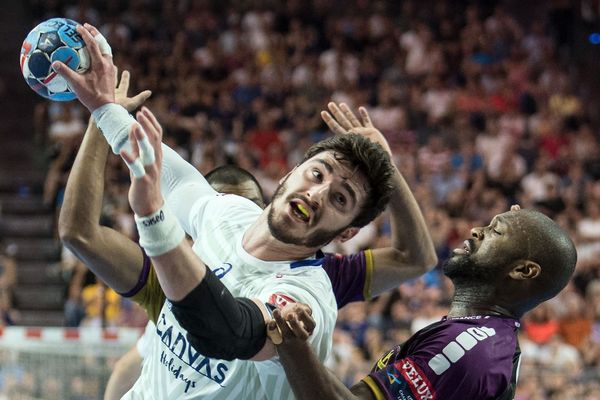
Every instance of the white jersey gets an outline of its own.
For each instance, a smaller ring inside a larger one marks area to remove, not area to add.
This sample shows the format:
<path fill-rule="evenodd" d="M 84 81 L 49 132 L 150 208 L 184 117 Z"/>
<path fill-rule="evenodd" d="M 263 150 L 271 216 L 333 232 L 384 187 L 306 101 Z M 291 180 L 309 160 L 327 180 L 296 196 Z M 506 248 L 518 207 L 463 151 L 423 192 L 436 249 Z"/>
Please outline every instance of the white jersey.
<path fill-rule="evenodd" d="M 331 351 L 331 338 L 337 315 L 337 307 L 329 278 L 322 268 L 320 259 L 309 259 L 301 261 L 265 262 L 250 255 L 242 247 L 243 234 L 261 213 L 261 209 L 249 200 L 238 196 L 213 194 L 199 198 L 188 210 L 186 218 L 182 224 L 195 241 L 193 247 L 194 251 L 236 297 L 257 298 L 264 302 L 273 302 L 281 305 L 290 300 L 310 305 L 316 324 L 315 331 L 309 340 L 321 362 L 325 361 Z M 258 362 L 240 360 L 228 361 L 207 358 L 196 352 L 186 339 L 186 332 L 179 324 L 170 309 L 172 303 L 165 301 L 157 319 L 155 335 L 151 338 L 150 351 L 145 361 L 140 378 L 123 399 L 270 399 L 279 400 L 294 399 L 283 369 L 276 359 Z"/>
<path fill-rule="evenodd" d="M 136 349 L 140 357 L 145 360 L 150 352 L 151 346 L 151 341 L 153 336 L 156 329 L 156 325 L 150 320 L 147 324 L 143 333 L 136 343 Z"/>

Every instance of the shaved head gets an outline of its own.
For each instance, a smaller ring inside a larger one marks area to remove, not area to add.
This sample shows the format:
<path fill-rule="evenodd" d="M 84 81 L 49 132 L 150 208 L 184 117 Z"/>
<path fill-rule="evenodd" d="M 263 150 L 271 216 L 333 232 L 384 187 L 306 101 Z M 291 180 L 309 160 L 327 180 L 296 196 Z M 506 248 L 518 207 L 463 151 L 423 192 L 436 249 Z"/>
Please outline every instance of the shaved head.
<path fill-rule="evenodd" d="M 577 258 L 576 249 L 568 234 L 551 219 L 537 211 L 515 209 L 494 217 L 488 226 L 471 229 L 472 237 L 465 241 L 464 247 L 456 249 L 444 265 L 444 272 L 453 281 L 455 288 L 455 299 L 463 305 L 475 302 L 481 306 L 497 306 L 517 316 L 521 315 L 538 304 L 556 295 L 567 285 L 574 271 Z"/>
<path fill-rule="evenodd" d="M 551 219 L 540 212 L 528 210 L 521 210 L 514 213 L 526 239 L 525 243 L 516 244 L 524 247 L 527 259 L 539 264 L 542 270 L 535 292 L 538 302 L 546 300 L 555 296 L 566 286 L 574 271 L 577 258 L 576 249 L 568 234 Z"/>

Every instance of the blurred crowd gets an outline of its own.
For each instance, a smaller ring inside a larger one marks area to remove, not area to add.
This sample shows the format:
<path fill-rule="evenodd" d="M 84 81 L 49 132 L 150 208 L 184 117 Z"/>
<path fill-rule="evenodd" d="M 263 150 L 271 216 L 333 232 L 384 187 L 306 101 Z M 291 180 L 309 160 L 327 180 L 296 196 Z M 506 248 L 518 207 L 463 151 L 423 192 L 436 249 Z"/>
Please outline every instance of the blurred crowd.
<path fill-rule="evenodd" d="M 598 0 L 533 2 L 534 11 L 499 1 L 291 1 L 112 1 L 30 1 L 38 21 L 59 15 L 98 26 L 113 47 L 115 65 L 132 73 L 132 93 L 148 88 L 154 92 L 148 104 L 165 128 L 165 142 L 204 173 L 224 163 L 234 163 L 253 172 L 270 198 L 282 175 L 296 164 L 310 145 L 330 134 L 318 115 L 330 100 L 348 103 L 352 109 L 365 104 L 374 123 L 389 139 L 395 162 L 410 185 L 426 218 L 442 261 L 469 236 L 470 227 L 483 225 L 514 203 L 543 211 L 562 225 L 576 242 L 579 257 L 574 280 L 559 296 L 524 316 L 520 340 L 523 355 L 517 400 L 574 399 L 600 399 L 600 130 L 592 99 L 600 93 L 585 81 L 574 23 L 600 26 Z M 405 341 L 411 334 L 446 314 L 453 289 L 438 267 L 424 276 L 370 302 L 351 304 L 340 311 L 331 368 L 349 385 L 357 381 L 391 345 Z M 37 135 L 51 159 L 44 196 L 46 202 L 60 208 L 62 192 L 88 116 L 77 103 L 43 103 L 35 111 Z M 114 310 L 102 317 L 104 324 L 120 324 L 131 319 L 140 320 L 131 304 L 112 296 L 100 282 L 85 285 L 75 272 L 67 306 L 70 324 L 93 323 L 99 312 L 92 300 L 100 298 Z M 115 156 L 108 165 L 103 222 L 136 239 L 136 232 L 127 199 L 129 173 Z M 384 214 L 346 246 L 330 245 L 329 251 L 348 252 L 389 244 L 390 227 Z M 68 268 L 85 273 L 81 266 Z"/>

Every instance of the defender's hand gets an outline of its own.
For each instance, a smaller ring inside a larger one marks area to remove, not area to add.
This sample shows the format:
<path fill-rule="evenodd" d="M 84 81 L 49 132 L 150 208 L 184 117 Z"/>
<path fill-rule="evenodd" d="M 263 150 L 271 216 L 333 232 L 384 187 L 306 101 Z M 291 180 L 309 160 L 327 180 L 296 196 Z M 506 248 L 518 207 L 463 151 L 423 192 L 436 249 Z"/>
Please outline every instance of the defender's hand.
<path fill-rule="evenodd" d="M 293 304 L 282 309 L 283 310 L 275 309 L 273 312 L 273 319 L 267 325 L 267 335 L 275 345 L 292 345 L 296 343 L 305 342 L 314 331 L 316 324 L 314 320 L 311 316 L 311 309 L 307 306 L 303 304 Z"/>
<path fill-rule="evenodd" d="M 122 106 L 129 112 L 131 112 L 138 108 L 151 96 L 152 92 L 149 90 L 145 90 L 136 95 L 132 97 L 128 97 L 127 94 L 129 88 L 130 80 L 130 75 L 129 71 L 125 70 L 121 73 L 121 77 L 119 83 L 114 92 L 115 96 L 115 101 Z"/>
<path fill-rule="evenodd" d="M 105 104 L 115 102 L 115 96 L 116 68 L 113 62 L 110 46 L 95 27 L 87 23 L 82 26 L 78 25 L 76 29 L 83 39 L 86 44 L 90 59 L 90 67 L 85 73 L 81 74 L 74 71 L 61 62 L 57 61 L 51 64 L 55 71 L 66 80 L 77 96 L 80 102 L 91 112 Z"/>
<path fill-rule="evenodd" d="M 388 154 L 392 156 L 391 150 L 387 141 L 382 133 L 376 128 L 373 125 L 369 115 L 365 107 L 359 107 L 359 112 L 362 120 L 361 122 L 345 103 L 340 103 L 339 106 L 333 102 L 329 102 L 328 107 L 331 112 L 325 111 L 320 112 L 322 119 L 335 134 L 339 134 L 354 133 L 359 134 L 368 138 L 372 141 L 381 145 Z"/>

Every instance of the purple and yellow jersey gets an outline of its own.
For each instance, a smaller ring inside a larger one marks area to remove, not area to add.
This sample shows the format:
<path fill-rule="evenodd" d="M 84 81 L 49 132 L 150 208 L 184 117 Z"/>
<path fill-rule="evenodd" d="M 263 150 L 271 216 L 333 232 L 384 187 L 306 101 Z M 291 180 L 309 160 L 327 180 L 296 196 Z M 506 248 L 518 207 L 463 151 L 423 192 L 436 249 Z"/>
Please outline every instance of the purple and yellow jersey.
<path fill-rule="evenodd" d="M 338 309 L 351 302 L 369 300 L 371 297 L 370 289 L 373 271 L 373 258 L 371 250 L 367 250 L 346 256 L 328 253 L 324 254 L 323 268 L 329 277 L 331 281 Z"/>
<path fill-rule="evenodd" d="M 369 387 L 377 400 L 462 400 L 467 399 L 488 400 L 508 400 L 514 397 L 520 359 L 520 351 L 517 340 L 517 331 L 520 325 L 518 321 L 512 318 L 495 316 L 472 316 L 460 318 L 446 318 L 419 331 L 404 344 L 396 346 L 378 361 L 369 375 L 363 380 Z"/>

